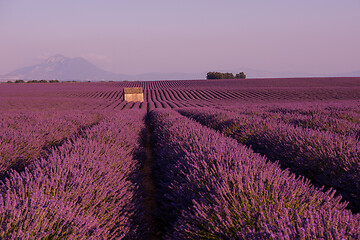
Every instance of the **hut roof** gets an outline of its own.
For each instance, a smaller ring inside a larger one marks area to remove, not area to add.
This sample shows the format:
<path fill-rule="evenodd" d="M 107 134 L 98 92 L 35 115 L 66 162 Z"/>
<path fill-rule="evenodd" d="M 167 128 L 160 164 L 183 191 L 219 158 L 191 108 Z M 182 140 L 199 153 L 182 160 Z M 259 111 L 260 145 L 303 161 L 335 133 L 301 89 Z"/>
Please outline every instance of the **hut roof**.
<path fill-rule="evenodd" d="M 124 88 L 123 90 L 125 95 L 126 94 L 138 94 L 143 93 L 143 89 L 140 87 L 135 87 L 133 88 Z"/>

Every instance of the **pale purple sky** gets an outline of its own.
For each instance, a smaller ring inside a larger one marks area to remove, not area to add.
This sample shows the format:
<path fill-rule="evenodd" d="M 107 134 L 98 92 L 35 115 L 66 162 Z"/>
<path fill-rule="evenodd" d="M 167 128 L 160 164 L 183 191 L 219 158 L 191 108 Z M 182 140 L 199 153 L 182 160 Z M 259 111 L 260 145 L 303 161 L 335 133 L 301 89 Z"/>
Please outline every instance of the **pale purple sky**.
<path fill-rule="evenodd" d="M 360 70 L 360 0 L 354 0 L 216 0 L 96 0 L 64 0 L 60 1 L 38 0 L 0 0 L 0 74 L 5 74 L 17 68 L 35 64 L 52 55 L 61 54 L 70 57 L 83 57 L 105 70 L 127 74 L 137 74 L 149 72 L 201 72 L 222 69 L 234 69 L 251 68 L 278 72 L 285 71 L 320 73 L 336 73 Z"/>

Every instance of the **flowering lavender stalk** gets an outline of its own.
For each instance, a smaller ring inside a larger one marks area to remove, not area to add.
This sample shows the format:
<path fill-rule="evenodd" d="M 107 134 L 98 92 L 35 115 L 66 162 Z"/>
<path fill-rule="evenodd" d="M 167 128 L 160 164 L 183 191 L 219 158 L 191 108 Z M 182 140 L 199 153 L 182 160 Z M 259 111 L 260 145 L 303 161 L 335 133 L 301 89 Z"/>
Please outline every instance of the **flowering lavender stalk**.
<path fill-rule="evenodd" d="M 298 178 L 287 170 L 282 170 L 277 163 L 272 163 L 236 141 L 188 119 L 173 111 L 167 110 L 157 110 L 150 112 L 150 120 L 153 131 L 156 157 L 154 169 L 157 175 L 159 218 L 165 232 L 163 239 L 313 239 L 318 238 L 333 239 L 350 239 L 360 237 L 360 216 L 355 216 L 348 210 L 344 210 L 346 203 L 340 203 L 341 197 L 334 197 L 335 191 L 324 192 L 310 184 L 309 180 Z"/>
<path fill-rule="evenodd" d="M 282 167 L 288 167 L 294 172 L 305 176 L 311 179 L 318 185 L 323 185 L 337 189 L 344 197 L 347 200 L 351 202 L 350 206 L 354 211 L 359 211 L 360 207 L 360 185 L 358 180 L 360 177 L 360 143 L 352 137 L 342 136 L 335 134 L 296 127 L 269 119 L 265 119 L 255 116 L 251 116 L 210 109 L 204 110 L 195 109 L 191 110 L 181 110 L 180 112 L 185 115 L 195 119 L 204 124 L 220 131 L 244 144 L 249 146 L 257 152 L 264 154 L 273 161 L 279 160 Z"/>
<path fill-rule="evenodd" d="M 266 105 L 250 106 L 252 107 L 246 106 L 226 107 L 225 109 L 233 112 L 255 116 L 259 116 L 265 119 L 274 119 L 296 126 L 322 131 L 326 131 L 343 135 L 351 136 L 359 140 L 360 138 L 360 109 L 357 102 L 341 102 L 341 104 L 334 102 L 328 103 L 317 103 L 310 105 L 302 103 L 301 104 L 297 103 L 277 105 Z"/>
<path fill-rule="evenodd" d="M 90 126 L 98 122 L 103 117 L 101 111 L 53 111 L 33 112 L 29 110 L 21 112 L 5 111 L 1 113 L 0 122 L 0 145 L 2 146 L 0 150 L 0 176 L 2 176 L 11 168 L 21 170 L 31 162 L 36 159 L 48 155 L 47 150 L 54 146 L 60 145 L 62 141 L 70 137 L 78 132 L 83 128 Z"/>
<path fill-rule="evenodd" d="M 139 148 L 139 141 L 140 133 L 144 126 L 143 120 L 144 111 L 133 111 L 129 113 L 124 111 L 107 117 L 97 125 L 84 131 L 81 136 L 69 140 L 57 149 L 53 150 L 50 156 L 34 162 L 22 173 L 12 172 L 10 177 L 0 186 L 0 239 L 38 239 L 42 238 L 67 239 L 126 239 L 141 238 L 143 228 L 137 224 L 141 220 L 140 204 L 141 198 L 136 177 L 139 171 L 139 163 L 133 156 Z"/>

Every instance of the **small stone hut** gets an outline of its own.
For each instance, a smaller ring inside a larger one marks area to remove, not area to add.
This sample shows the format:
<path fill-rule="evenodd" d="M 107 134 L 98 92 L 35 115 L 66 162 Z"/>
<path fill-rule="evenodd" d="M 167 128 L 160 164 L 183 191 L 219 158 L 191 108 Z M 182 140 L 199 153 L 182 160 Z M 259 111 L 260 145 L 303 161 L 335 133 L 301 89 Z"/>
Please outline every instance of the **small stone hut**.
<path fill-rule="evenodd" d="M 123 91 L 124 101 L 126 101 L 131 102 L 129 101 L 138 102 L 136 101 L 142 102 L 144 101 L 143 94 L 143 89 L 140 87 L 136 87 L 132 88 L 124 88 Z"/>

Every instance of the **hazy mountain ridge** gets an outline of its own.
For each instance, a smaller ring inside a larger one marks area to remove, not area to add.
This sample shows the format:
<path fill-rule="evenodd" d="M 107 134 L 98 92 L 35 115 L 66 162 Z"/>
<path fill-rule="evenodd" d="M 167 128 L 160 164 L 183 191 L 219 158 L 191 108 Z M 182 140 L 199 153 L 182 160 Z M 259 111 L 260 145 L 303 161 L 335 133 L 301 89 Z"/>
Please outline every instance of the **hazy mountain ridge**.
<path fill-rule="evenodd" d="M 88 81 L 105 80 L 117 80 L 130 78 L 127 75 L 111 73 L 101 69 L 98 67 L 82 58 L 68 58 L 61 55 L 56 55 L 51 57 L 50 57 L 39 64 L 31 66 L 18 69 L 2 77 L 8 79 L 16 79 L 31 80 L 35 79 L 39 80 L 42 79 L 48 80 L 55 79 L 63 81 L 68 80 Z"/>
<path fill-rule="evenodd" d="M 115 81 L 130 80 L 167 80 L 206 79 L 206 72 L 192 73 L 155 73 L 157 72 L 134 75 L 128 75 L 109 72 L 102 69 L 82 58 L 69 58 L 59 54 L 54 56 L 50 57 L 39 64 L 18 69 L 0 77 L 0 79 L 7 80 L 14 80 L 18 79 L 29 80 L 42 80 L 40 79 L 51 80 L 55 79 L 62 81 L 69 81 L 73 80 L 80 81 L 99 81 L 103 80 L 107 81 L 111 80 Z M 247 68 L 243 68 L 238 70 L 210 70 L 212 71 L 231 72 L 236 73 L 241 71 L 245 72 L 248 78 L 287 77 L 360 77 L 360 70 L 347 73 L 331 74 L 317 74 L 294 72 L 275 72 L 265 71 Z"/>

